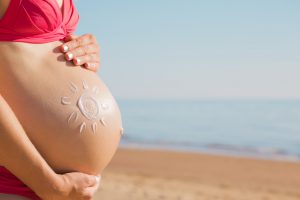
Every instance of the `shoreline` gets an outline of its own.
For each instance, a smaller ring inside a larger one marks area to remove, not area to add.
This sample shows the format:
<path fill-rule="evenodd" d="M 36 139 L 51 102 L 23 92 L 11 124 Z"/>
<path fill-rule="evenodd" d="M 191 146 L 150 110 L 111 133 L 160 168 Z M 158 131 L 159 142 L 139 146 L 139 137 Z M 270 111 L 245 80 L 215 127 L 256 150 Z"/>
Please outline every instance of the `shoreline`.
<path fill-rule="evenodd" d="M 196 148 L 192 148 L 187 146 L 182 146 L 161 144 L 152 144 L 130 143 L 122 143 L 120 146 L 121 149 L 145 150 L 151 150 L 155 151 L 157 150 L 162 151 L 166 151 L 187 153 L 206 154 L 214 156 L 214 155 L 219 156 L 233 157 L 238 158 L 246 158 L 262 160 L 268 160 L 289 162 L 300 163 L 300 155 L 293 154 L 289 154 L 284 152 L 279 152 L 275 150 L 264 151 L 254 150 L 253 149 L 247 150 L 249 148 L 234 148 L 230 146 L 219 144 L 214 144 Z"/>
<path fill-rule="evenodd" d="M 140 199 L 183 199 L 218 199 L 239 200 L 243 199 L 248 200 L 263 200 L 267 199 L 272 200 L 300 200 L 300 163 L 296 163 L 292 162 L 233 157 L 200 153 L 192 153 L 168 151 L 156 150 L 148 150 L 120 148 L 110 164 L 105 171 L 103 175 L 103 181 L 95 200 L 106 199 L 114 200 L 125 199 L 137 200 Z"/>

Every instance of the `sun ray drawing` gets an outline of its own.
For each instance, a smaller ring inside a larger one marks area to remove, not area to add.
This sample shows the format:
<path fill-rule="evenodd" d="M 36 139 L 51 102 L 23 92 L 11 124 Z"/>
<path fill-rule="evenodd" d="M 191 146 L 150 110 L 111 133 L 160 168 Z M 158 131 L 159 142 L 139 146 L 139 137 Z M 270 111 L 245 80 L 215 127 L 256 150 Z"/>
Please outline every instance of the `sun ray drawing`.
<path fill-rule="evenodd" d="M 82 80 L 81 87 L 72 82 L 69 82 L 69 88 L 71 92 L 75 95 L 81 93 L 78 98 L 66 96 L 61 97 L 61 103 L 66 106 L 72 106 L 77 108 L 71 112 L 68 116 L 67 122 L 70 126 L 73 122 L 79 124 L 79 133 L 82 134 L 86 129 L 90 128 L 95 135 L 98 129 L 98 125 L 107 126 L 104 116 L 105 112 L 109 109 L 109 104 L 100 101 L 98 96 L 101 90 L 96 86 L 92 87 L 91 88 L 85 80 Z M 80 121 L 79 116 L 80 114 L 84 116 L 85 120 Z"/>

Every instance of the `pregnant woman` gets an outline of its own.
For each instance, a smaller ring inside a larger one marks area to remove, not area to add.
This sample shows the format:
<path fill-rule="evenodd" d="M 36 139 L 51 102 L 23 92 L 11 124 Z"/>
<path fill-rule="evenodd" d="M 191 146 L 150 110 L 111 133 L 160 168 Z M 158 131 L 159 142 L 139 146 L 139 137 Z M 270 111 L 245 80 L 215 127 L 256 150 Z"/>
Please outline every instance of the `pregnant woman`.
<path fill-rule="evenodd" d="M 0 125 L 0 194 L 0 199 L 20 199 L 70 200 L 91 199 L 91 194 L 96 184 L 91 177 L 100 174 L 110 161 L 117 148 L 123 130 L 119 108 L 109 90 L 95 72 L 84 68 L 91 67 L 93 63 L 84 62 L 85 56 L 76 56 L 76 51 L 70 53 L 74 46 L 72 41 L 64 44 L 63 40 L 74 31 L 79 19 L 79 16 L 71 0 L 0 0 Z M 84 37 L 80 40 L 76 40 L 84 46 L 89 41 L 89 37 Z M 89 52 L 89 48 L 84 48 L 91 58 L 96 55 Z M 73 61 L 78 65 L 82 67 L 74 67 Z M 63 54 L 61 49 L 68 53 Z"/>

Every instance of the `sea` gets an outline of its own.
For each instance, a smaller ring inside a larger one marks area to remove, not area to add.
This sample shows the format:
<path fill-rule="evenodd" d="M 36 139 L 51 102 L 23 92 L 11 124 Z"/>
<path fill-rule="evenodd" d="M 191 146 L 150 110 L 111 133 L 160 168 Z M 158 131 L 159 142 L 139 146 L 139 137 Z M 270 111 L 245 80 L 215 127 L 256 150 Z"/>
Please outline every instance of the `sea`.
<path fill-rule="evenodd" d="M 121 147 L 132 148 L 155 149 L 190 152 L 194 152 L 243 157 L 250 157 L 266 159 L 286 160 L 300 162 L 300 100 L 194 100 L 117 100 L 121 111 L 123 121 L 124 133 L 121 143 Z"/>

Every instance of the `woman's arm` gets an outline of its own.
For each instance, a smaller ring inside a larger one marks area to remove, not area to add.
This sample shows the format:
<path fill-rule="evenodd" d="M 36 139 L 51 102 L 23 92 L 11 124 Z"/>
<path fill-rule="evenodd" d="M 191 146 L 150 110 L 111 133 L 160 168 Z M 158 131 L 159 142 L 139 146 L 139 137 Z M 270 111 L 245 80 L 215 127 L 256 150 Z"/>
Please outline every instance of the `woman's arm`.
<path fill-rule="evenodd" d="M 46 200 L 50 199 L 69 200 L 91 199 L 99 184 L 95 178 L 95 176 L 87 175 L 78 172 L 59 175 L 54 172 L 46 162 L 28 138 L 22 126 L 6 101 L 0 93 L 0 164 L 9 170 L 23 182 L 39 195 L 41 197 Z"/>

